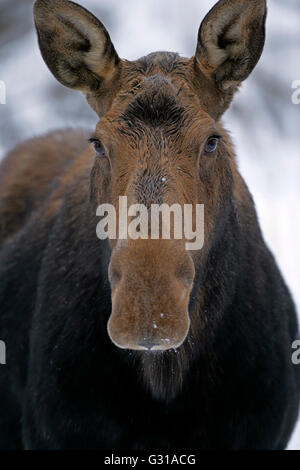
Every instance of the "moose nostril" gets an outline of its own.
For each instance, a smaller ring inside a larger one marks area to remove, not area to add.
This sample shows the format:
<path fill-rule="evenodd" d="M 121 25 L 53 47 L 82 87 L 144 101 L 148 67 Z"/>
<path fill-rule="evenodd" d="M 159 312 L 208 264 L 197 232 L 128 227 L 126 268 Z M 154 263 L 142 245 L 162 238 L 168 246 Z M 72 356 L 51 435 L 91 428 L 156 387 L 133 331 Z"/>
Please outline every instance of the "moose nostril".
<path fill-rule="evenodd" d="M 109 271 L 109 280 L 111 284 L 111 287 L 115 287 L 115 285 L 119 282 L 120 282 L 122 276 L 120 270 L 119 270 L 115 268 L 111 268 Z"/>
<path fill-rule="evenodd" d="M 192 260 L 189 258 L 187 258 L 183 261 L 176 267 L 175 274 L 177 278 L 185 283 L 186 287 L 190 288 L 191 284 L 193 283 L 195 272 L 194 266 Z"/>
<path fill-rule="evenodd" d="M 143 340 L 139 342 L 138 345 L 148 349 L 150 350 L 155 346 L 159 345 L 159 343 L 156 343 L 152 341 L 148 340 Z"/>

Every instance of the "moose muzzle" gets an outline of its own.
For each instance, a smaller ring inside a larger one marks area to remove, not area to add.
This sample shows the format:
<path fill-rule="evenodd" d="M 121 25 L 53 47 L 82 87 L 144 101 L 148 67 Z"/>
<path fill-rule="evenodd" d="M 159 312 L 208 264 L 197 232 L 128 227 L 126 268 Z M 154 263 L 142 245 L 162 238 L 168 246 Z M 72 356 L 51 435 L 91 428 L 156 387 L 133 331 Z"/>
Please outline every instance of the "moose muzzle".
<path fill-rule="evenodd" d="M 194 277 L 194 265 L 191 257 L 188 252 L 184 250 L 179 242 L 168 240 L 136 240 L 127 242 L 123 247 L 116 247 L 113 251 L 109 268 L 109 275 L 112 291 L 112 310 L 108 325 L 108 333 L 113 343 L 120 348 L 139 350 L 165 350 L 179 347 L 184 341 L 187 335 L 190 323 L 188 309 L 189 299 Z"/>

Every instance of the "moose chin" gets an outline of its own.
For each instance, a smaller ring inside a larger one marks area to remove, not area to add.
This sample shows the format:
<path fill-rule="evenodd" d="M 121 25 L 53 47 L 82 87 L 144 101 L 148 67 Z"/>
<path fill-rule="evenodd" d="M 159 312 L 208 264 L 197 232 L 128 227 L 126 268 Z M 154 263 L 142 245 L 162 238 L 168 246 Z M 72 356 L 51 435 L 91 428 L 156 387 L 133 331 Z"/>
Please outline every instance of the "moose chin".
<path fill-rule="evenodd" d="M 34 16 L 40 50 L 48 68 L 62 85 L 82 92 L 99 119 L 92 133 L 65 129 L 21 143 L 6 156 L 0 167 L 0 337 L 6 345 L 6 365 L 1 367 L 0 446 L 5 449 L 70 449 L 87 448 L 110 449 L 285 449 L 298 416 L 300 369 L 291 360 L 293 341 L 297 340 L 298 326 L 293 301 L 273 257 L 263 240 L 251 195 L 238 170 L 232 143 L 221 119 L 242 82 L 249 76 L 261 56 L 265 39 L 266 2 L 262 0 L 221 0 L 210 10 L 200 25 L 195 55 L 188 59 L 171 52 L 155 52 L 134 61 L 120 59 L 103 24 L 83 7 L 67 0 L 36 0 Z M 97 207 L 107 203 L 115 208 L 116 221 L 120 221 L 118 199 L 126 196 L 130 206 L 138 204 L 148 208 L 154 205 L 204 207 L 204 242 L 200 249 L 186 250 L 187 237 L 168 237 L 119 237 L 97 238 Z"/>

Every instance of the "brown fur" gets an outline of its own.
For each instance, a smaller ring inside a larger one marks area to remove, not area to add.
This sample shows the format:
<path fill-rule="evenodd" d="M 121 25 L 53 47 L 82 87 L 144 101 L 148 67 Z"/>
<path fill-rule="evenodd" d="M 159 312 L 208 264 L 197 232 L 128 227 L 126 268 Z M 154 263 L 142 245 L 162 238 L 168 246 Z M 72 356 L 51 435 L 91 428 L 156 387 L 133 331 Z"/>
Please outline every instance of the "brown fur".
<path fill-rule="evenodd" d="M 5 180 L 1 190 L 3 237 L 8 237 L 21 226 L 34 210 L 49 200 L 45 213 L 53 216 L 58 207 L 66 186 L 79 171 L 91 171 L 91 193 L 94 205 L 109 201 L 118 207 L 118 195 L 127 195 L 130 203 L 169 203 L 192 204 L 205 203 L 205 246 L 201 253 L 186 252 L 183 247 L 184 241 L 111 241 L 113 251 L 110 266 L 110 278 L 112 285 L 112 313 L 108 326 L 111 339 L 120 347 L 143 350 L 142 342 L 153 343 L 160 349 L 179 346 L 185 340 L 190 324 L 188 311 L 189 297 L 193 284 L 194 266 L 204 264 L 215 230 L 224 199 L 231 191 L 232 184 L 239 180 L 229 137 L 217 119 L 228 106 L 236 86 L 252 69 L 261 54 L 264 36 L 265 2 L 255 1 L 255 8 L 247 2 L 223 0 L 207 15 L 200 28 L 196 55 L 189 60 L 170 53 L 155 53 L 134 62 L 120 61 L 104 26 L 81 6 L 62 0 L 38 0 L 35 5 L 35 20 L 41 49 L 44 59 L 56 77 L 65 85 L 82 90 L 93 108 L 103 117 L 99 122 L 93 137 L 101 142 L 109 157 L 95 160 L 93 169 L 90 150 L 75 159 L 75 154 L 85 146 L 79 135 L 72 132 L 54 135 L 25 144 L 11 154 L 3 165 L 2 170 Z M 222 139 L 216 153 L 209 157 L 203 153 L 208 137 L 218 133 Z M 261 40 L 253 44 L 250 35 L 251 27 L 257 22 L 261 23 Z M 234 85 L 230 86 L 227 82 L 231 61 L 235 62 Z M 239 201 L 243 199 L 241 185 L 236 183 L 234 191 Z M 248 46 L 250 61 L 239 57 Z"/>
<path fill-rule="evenodd" d="M 0 244 L 24 225 L 32 213 L 43 205 L 46 199 L 61 183 L 62 176 L 70 167 L 79 154 L 86 146 L 87 135 L 84 131 L 65 130 L 60 131 L 22 143 L 7 155 L 0 167 L 0 218 L 1 222 L 0 239 Z"/>
<path fill-rule="evenodd" d="M 130 203 L 143 203 L 149 206 L 153 203 L 205 204 L 205 247 L 199 252 L 184 251 L 184 240 L 130 240 L 125 243 L 118 240 L 111 240 L 112 253 L 109 271 L 112 290 L 112 314 L 107 326 L 111 340 L 120 347 L 134 349 L 147 349 L 149 344 L 154 344 L 154 349 L 166 349 L 178 347 L 184 342 L 190 327 L 190 334 L 181 351 L 177 381 L 181 383 L 188 363 L 185 359 L 194 341 L 194 334 L 205 325 L 205 317 L 189 311 L 190 296 L 193 286 L 195 271 L 204 268 L 209 251 L 218 230 L 218 221 L 225 202 L 233 191 L 237 204 L 244 208 L 252 204 L 247 190 L 238 173 L 229 137 L 218 119 L 227 108 L 238 85 L 251 71 L 260 56 L 264 39 L 265 4 L 263 0 L 253 2 L 242 1 L 222 0 L 209 13 L 200 27 L 196 55 L 190 59 L 182 58 L 177 54 L 161 52 L 151 54 L 136 61 L 120 60 L 102 23 L 83 8 L 65 0 L 38 0 L 35 4 L 35 21 L 41 50 L 46 63 L 59 81 L 68 86 L 84 92 L 89 103 L 101 118 L 93 135 L 104 147 L 107 157 L 94 159 L 92 148 L 84 150 L 86 135 L 72 131 L 57 133 L 25 143 L 9 155 L 2 165 L 1 202 L 2 241 L 21 228 L 35 210 L 44 207 L 42 217 L 54 218 L 58 211 L 66 189 L 77 180 L 77 195 L 86 193 L 81 176 L 91 173 L 90 186 L 93 207 L 104 202 L 111 202 L 117 209 L 119 195 L 127 195 Z M 206 155 L 204 150 L 207 140 L 216 133 L 222 138 L 214 155 Z M 250 33 L 254 24 L 260 24 L 257 34 L 258 40 L 253 42 Z M 227 79 L 233 62 L 232 85 Z M 246 49 L 250 59 L 245 61 L 241 55 Z M 148 367 L 146 358 L 143 364 L 150 374 L 152 361 Z M 201 309 L 201 290 L 197 305 Z"/>

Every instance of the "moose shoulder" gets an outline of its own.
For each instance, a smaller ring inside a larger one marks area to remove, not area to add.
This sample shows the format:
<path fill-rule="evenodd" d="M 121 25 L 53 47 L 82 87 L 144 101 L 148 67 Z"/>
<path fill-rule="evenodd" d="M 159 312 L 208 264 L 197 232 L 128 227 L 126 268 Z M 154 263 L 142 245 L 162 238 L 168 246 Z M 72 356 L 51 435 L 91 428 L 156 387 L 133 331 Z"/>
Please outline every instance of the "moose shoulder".
<path fill-rule="evenodd" d="M 132 62 L 120 59 L 103 24 L 80 5 L 65 0 L 37 0 L 33 9 L 41 53 L 52 73 L 64 85 L 83 92 L 100 119 L 92 136 L 72 130 L 57 132 L 23 143 L 8 155 L 0 167 L 0 206 L 1 228 L 0 273 L 0 338 L 6 343 L 6 365 L 1 367 L 0 447 L 34 449 L 96 448 L 111 449 L 285 449 L 297 418 L 299 395 L 299 370 L 291 361 L 291 345 L 299 333 L 293 302 L 274 260 L 263 240 L 251 196 L 238 170 L 230 138 L 221 123 L 221 116 L 230 104 L 236 90 L 252 71 L 262 53 L 265 36 L 266 5 L 264 0 L 220 0 L 201 22 L 195 56 L 186 60 L 175 53 L 157 52 Z M 113 238 L 99 240 L 96 236 L 97 206 L 111 203 L 119 217 L 118 199 L 126 195 L 128 204 L 203 205 L 205 236 L 203 249 L 186 251 L 184 238 L 129 239 Z"/>

